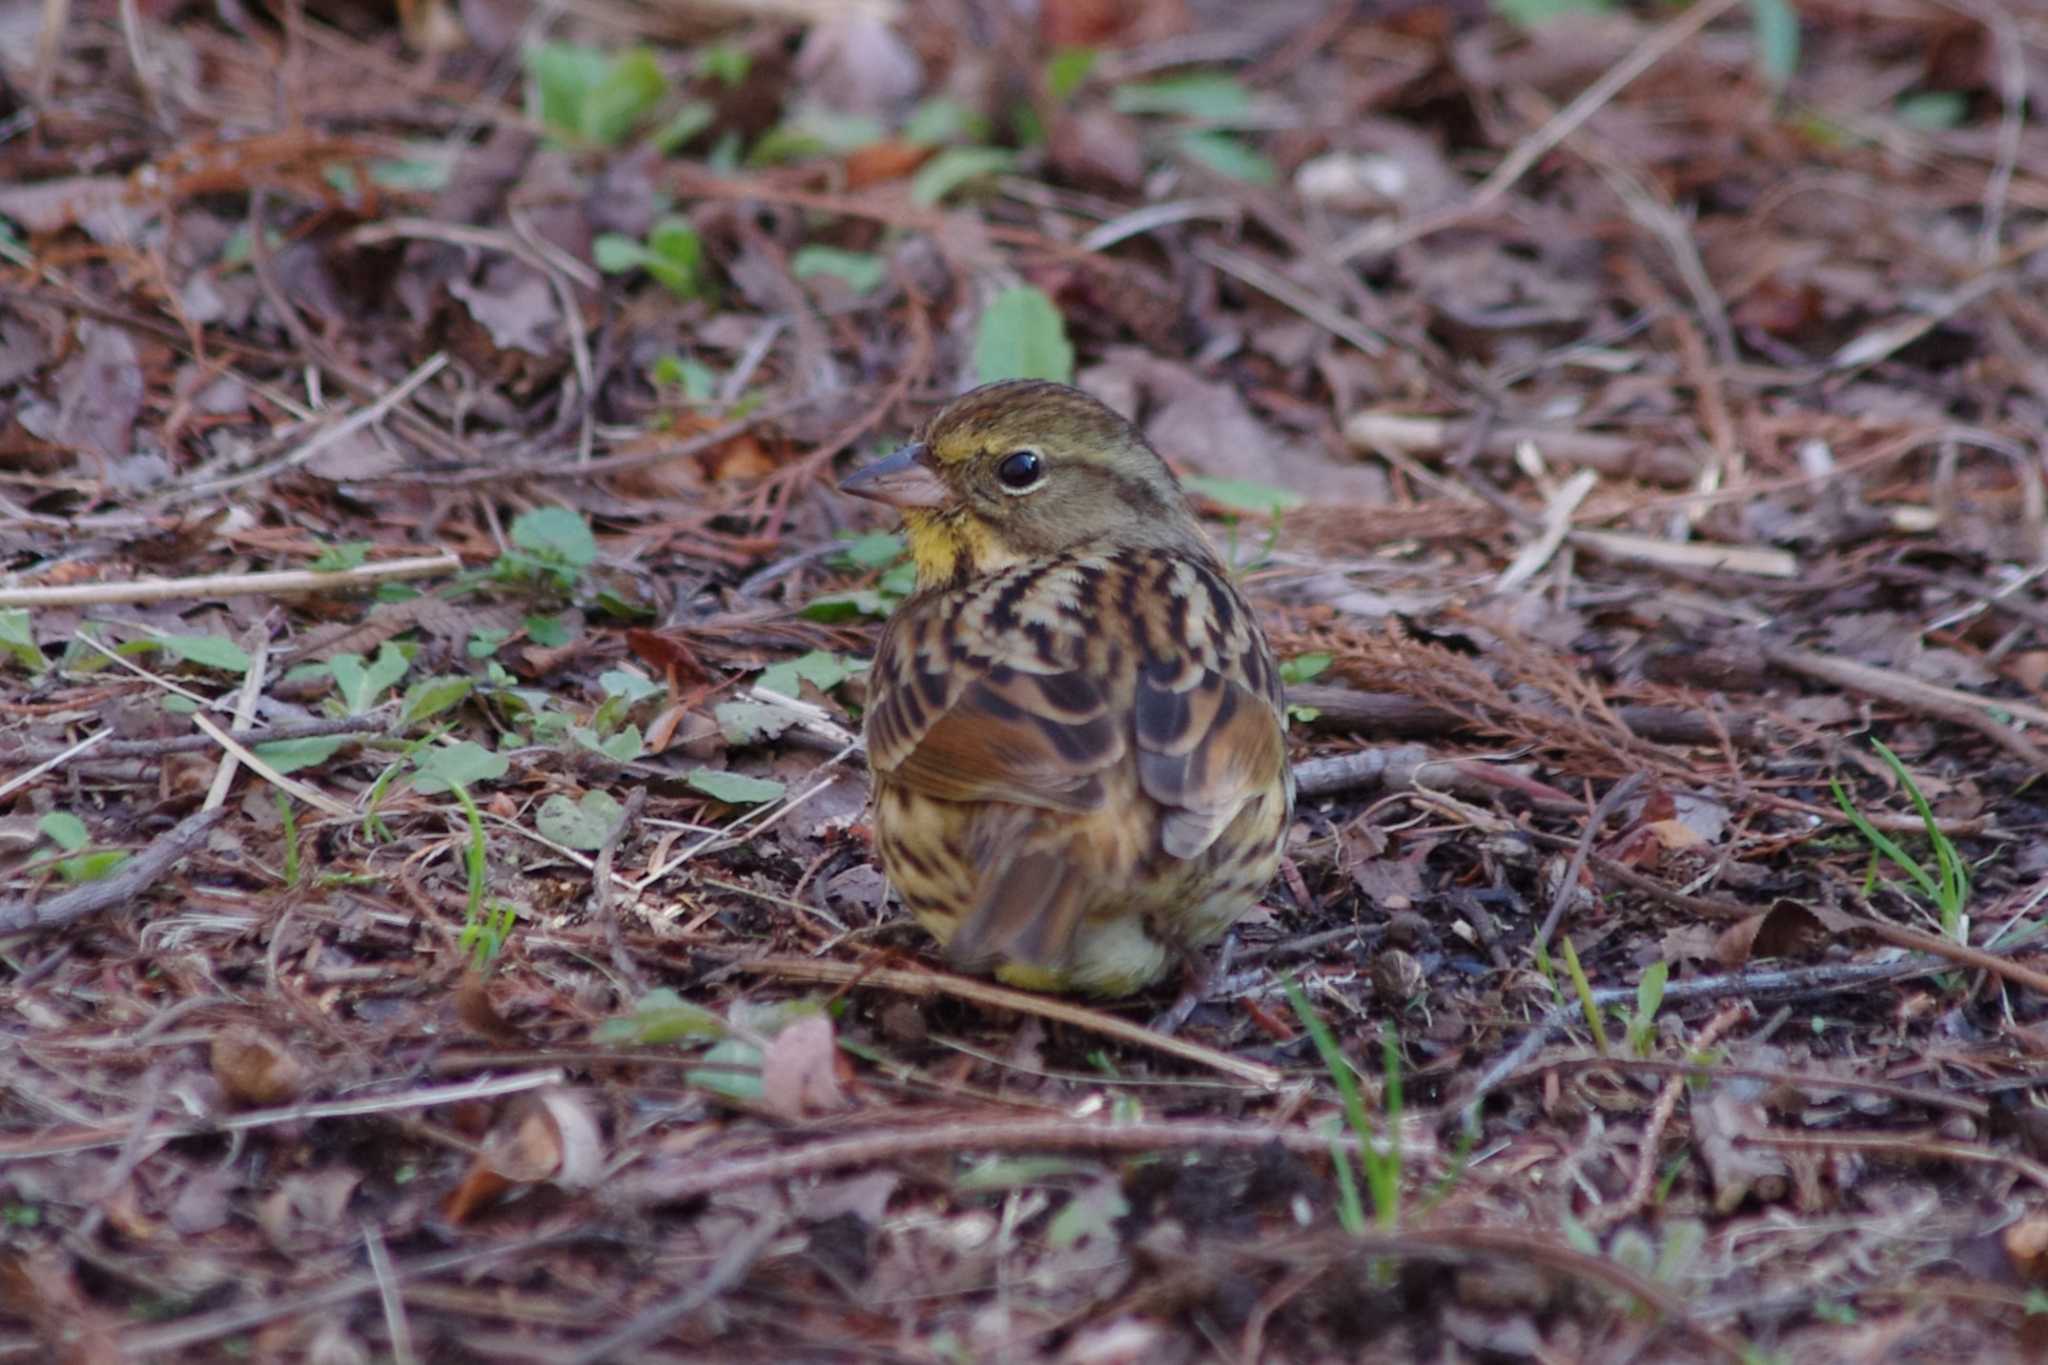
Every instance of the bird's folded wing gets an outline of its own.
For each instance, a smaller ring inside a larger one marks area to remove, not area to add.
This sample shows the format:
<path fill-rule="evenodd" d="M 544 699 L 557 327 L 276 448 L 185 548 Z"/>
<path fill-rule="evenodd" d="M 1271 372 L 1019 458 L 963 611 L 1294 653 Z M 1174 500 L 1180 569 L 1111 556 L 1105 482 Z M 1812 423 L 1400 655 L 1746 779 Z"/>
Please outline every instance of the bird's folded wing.
<path fill-rule="evenodd" d="M 1146 668 L 1138 679 L 1134 700 L 1134 726 L 1139 787 L 1164 809 L 1159 838 L 1164 851 L 1180 859 L 1194 858 L 1205 852 L 1251 798 L 1279 788 L 1285 777 L 1284 743 L 1272 704 L 1239 681 L 1189 662 L 1179 667 L 1163 664 Z"/>
<path fill-rule="evenodd" d="M 1129 742 L 1113 715 L 1106 688 L 1077 670 L 1033 674 L 998 662 L 977 677 L 954 666 L 941 673 L 918 670 L 916 661 L 902 660 L 910 669 L 879 691 L 868 725 L 870 760 L 875 770 L 928 796 L 962 802 L 996 801 L 1078 813 L 1099 808 L 1106 796 L 1101 774 L 1126 756 Z"/>

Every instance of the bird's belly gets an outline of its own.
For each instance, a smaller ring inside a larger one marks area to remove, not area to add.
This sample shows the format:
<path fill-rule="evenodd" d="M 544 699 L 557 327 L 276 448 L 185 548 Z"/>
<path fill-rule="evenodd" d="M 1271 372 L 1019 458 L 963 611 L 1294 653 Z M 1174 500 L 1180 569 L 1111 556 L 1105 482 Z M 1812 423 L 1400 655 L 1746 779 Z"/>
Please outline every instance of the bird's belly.
<path fill-rule="evenodd" d="M 1056 962 L 999 961 L 993 964 L 997 978 L 1029 988 L 1117 995 L 1141 989 L 1168 973 L 1179 954 L 1214 942 L 1257 901 L 1276 870 L 1286 819 L 1285 803 L 1278 791 L 1251 800 L 1211 845 L 1193 858 L 1176 858 L 1159 849 L 1157 808 L 1134 791 L 1089 814 L 1039 813 L 1027 837 L 1033 845 L 1057 844 L 1066 858 L 1079 861 L 1084 896 L 1071 942 Z M 882 868 L 907 909 L 943 948 L 984 897 L 986 879 L 1003 875 L 1002 859 L 987 867 L 975 860 L 972 825 L 984 808 L 936 799 L 883 782 L 877 789 L 875 835 Z"/>

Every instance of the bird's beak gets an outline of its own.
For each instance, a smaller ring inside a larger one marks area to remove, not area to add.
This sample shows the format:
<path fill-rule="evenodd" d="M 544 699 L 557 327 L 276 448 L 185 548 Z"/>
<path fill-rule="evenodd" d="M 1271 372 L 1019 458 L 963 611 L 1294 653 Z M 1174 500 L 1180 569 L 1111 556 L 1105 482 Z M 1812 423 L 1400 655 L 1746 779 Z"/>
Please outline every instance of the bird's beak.
<path fill-rule="evenodd" d="M 882 459 L 861 468 L 841 482 L 839 488 L 843 492 L 905 509 L 936 509 L 953 501 L 953 495 L 929 465 L 930 450 L 926 445 L 919 443 L 907 446 Z"/>

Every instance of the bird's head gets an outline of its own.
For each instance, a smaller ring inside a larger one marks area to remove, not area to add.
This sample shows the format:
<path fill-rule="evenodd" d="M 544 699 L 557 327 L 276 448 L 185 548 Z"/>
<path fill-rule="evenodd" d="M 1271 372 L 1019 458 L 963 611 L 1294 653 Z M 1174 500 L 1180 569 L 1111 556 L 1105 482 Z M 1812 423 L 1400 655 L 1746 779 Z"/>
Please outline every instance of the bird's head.
<path fill-rule="evenodd" d="M 841 490 L 900 508 L 920 587 L 940 586 L 1091 544 L 1200 547 L 1205 545 L 1177 479 L 1129 421 L 1078 389 L 1047 381 L 1013 380 L 984 385 L 958 397 L 929 420 L 910 445 L 846 478 Z"/>

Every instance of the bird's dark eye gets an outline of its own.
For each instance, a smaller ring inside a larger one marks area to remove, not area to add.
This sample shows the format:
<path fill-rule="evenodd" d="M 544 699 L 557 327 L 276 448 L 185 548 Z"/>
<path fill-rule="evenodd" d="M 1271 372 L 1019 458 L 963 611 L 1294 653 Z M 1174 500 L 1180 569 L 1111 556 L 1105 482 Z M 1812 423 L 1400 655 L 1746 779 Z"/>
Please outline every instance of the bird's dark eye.
<path fill-rule="evenodd" d="M 997 468 L 998 478 L 1007 491 L 1023 492 L 1037 485 L 1044 476 L 1044 466 L 1042 456 L 1037 452 L 1029 449 L 1016 451 L 1004 457 Z"/>

